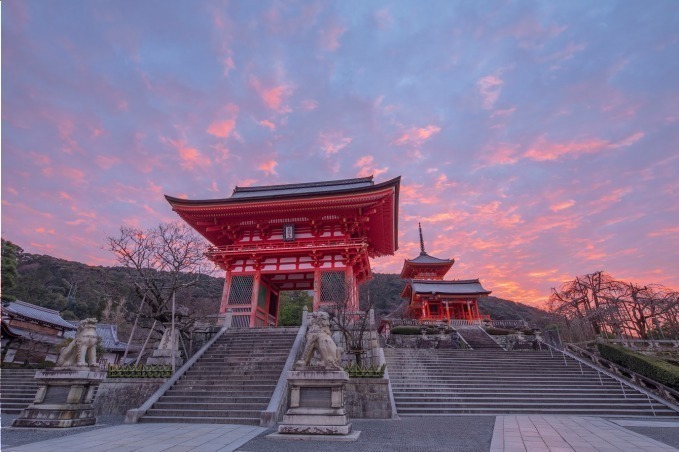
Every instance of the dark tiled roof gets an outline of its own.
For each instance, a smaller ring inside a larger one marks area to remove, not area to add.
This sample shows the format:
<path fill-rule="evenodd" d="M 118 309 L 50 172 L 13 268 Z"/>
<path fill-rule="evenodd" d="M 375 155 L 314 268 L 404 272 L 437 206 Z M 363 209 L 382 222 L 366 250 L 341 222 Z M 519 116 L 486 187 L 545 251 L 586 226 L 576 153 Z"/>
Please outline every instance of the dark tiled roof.
<path fill-rule="evenodd" d="M 454 259 L 440 259 L 429 255 L 425 253 L 421 253 L 419 256 L 411 260 L 407 260 L 408 263 L 421 264 L 450 264 L 454 263 Z"/>
<path fill-rule="evenodd" d="M 261 197 L 280 195 L 287 195 L 317 193 L 340 191 L 366 187 L 374 185 L 373 178 L 371 175 L 370 177 L 318 182 L 291 184 L 263 186 L 240 187 L 236 187 L 233 192 L 231 198 L 238 198 Z"/>
<path fill-rule="evenodd" d="M 121 351 L 125 351 L 127 344 L 118 340 L 117 333 L 117 325 L 98 323 L 96 325 L 96 330 L 101 342 L 102 347 L 108 352 Z M 65 338 L 74 338 L 76 334 L 76 331 L 71 331 L 64 334 Z M 74 322 L 77 326 L 79 322 Z"/>
<path fill-rule="evenodd" d="M 31 319 L 67 329 L 76 329 L 73 325 L 62 318 L 58 311 L 42 307 L 17 300 L 18 301 L 11 302 L 4 310 L 5 312 L 26 318 Z"/>
<path fill-rule="evenodd" d="M 417 293 L 430 293 L 470 295 L 481 294 L 488 294 L 492 292 L 484 289 L 478 279 L 471 280 L 437 281 L 432 281 L 412 280 L 411 283 L 413 291 Z"/>

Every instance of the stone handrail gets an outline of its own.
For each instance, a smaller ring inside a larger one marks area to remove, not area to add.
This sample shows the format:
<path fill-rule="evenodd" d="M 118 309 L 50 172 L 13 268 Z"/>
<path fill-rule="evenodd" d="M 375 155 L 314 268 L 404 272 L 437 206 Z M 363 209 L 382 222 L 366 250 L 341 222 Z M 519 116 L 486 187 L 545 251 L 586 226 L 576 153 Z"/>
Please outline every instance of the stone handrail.
<path fill-rule="evenodd" d="M 679 411 L 679 392 L 660 383 L 630 370 L 589 351 L 572 344 L 566 343 L 565 347 L 568 351 L 580 357 L 584 358 L 609 371 L 639 386 L 661 398 L 675 405 L 675 409 Z"/>
<path fill-rule="evenodd" d="M 547 346 L 550 351 L 556 351 L 557 353 L 561 353 L 565 361 L 567 356 L 576 361 L 595 370 L 601 374 L 605 375 L 619 382 L 621 385 L 624 384 L 640 392 L 648 397 L 650 402 L 651 398 L 673 410 L 679 412 L 679 405 L 666 400 L 658 395 L 643 387 L 638 385 L 631 381 L 598 365 L 594 362 L 586 358 L 580 356 L 564 348 L 563 350 L 557 348 L 550 344 L 539 339 L 539 343 Z"/>
<path fill-rule="evenodd" d="M 228 309 L 225 321 L 223 327 L 179 369 L 153 394 L 138 408 L 128 410 L 125 419 L 126 424 L 137 423 L 142 416 L 159 400 L 161 396 L 171 388 L 196 362 L 231 326 L 232 312 Z"/>
<path fill-rule="evenodd" d="M 491 320 L 489 326 L 503 328 L 501 327 L 520 328 L 528 328 L 528 323 L 524 320 Z"/>
<path fill-rule="evenodd" d="M 287 376 L 288 372 L 292 370 L 295 362 L 300 358 L 303 351 L 304 341 L 308 325 L 308 312 L 306 307 L 303 308 L 302 324 L 299 329 L 285 364 L 266 410 L 260 413 L 260 426 L 269 427 L 275 425 L 287 408 L 288 388 Z"/>

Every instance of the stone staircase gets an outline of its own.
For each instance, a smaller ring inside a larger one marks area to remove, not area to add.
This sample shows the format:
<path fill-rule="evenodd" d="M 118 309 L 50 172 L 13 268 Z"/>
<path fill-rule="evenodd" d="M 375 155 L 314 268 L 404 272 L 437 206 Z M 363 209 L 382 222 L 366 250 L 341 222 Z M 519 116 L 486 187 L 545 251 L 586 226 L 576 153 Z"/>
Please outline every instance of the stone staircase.
<path fill-rule="evenodd" d="M 470 414 L 568 414 L 623 417 L 630 416 L 679 416 L 679 413 L 627 386 L 623 388 L 619 382 L 602 374 L 600 381 L 598 372 L 568 357 L 564 363 L 563 355 L 546 351 L 458 350 L 384 349 L 397 409 L 399 416 L 424 416 Z"/>
<path fill-rule="evenodd" d="M 38 388 L 35 378 L 36 369 L 0 369 L 0 409 L 3 414 L 20 414 L 22 410 L 32 403 L 36 395 Z"/>
<path fill-rule="evenodd" d="M 251 329 L 231 329 L 224 333 L 172 387 L 141 417 L 140 422 L 222 423 L 259 425 L 261 412 L 266 410 L 296 336 L 298 328 L 255 328 Z"/>
<path fill-rule="evenodd" d="M 502 347 L 495 342 L 484 330 L 477 326 L 456 326 L 455 328 L 459 335 L 460 334 L 473 350 L 502 350 Z"/>

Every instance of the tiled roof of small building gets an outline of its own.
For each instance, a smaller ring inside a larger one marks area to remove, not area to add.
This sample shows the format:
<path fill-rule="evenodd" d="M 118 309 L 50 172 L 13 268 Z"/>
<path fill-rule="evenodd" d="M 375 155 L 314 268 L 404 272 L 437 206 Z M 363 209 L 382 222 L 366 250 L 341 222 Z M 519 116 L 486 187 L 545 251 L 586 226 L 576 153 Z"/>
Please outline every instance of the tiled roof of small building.
<path fill-rule="evenodd" d="M 111 352 L 118 351 L 125 351 L 127 344 L 118 340 L 117 333 L 117 325 L 98 323 L 96 325 L 96 330 L 101 342 L 102 347 L 107 351 Z M 66 332 L 64 336 L 67 338 L 75 338 L 76 331 Z M 80 322 L 73 322 L 77 327 Z"/>
<path fill-rule="evenodd" d="M 416 259 L 406 260 L 408 263 L 421 264 L 449 264 L 454 263 L 454 259 L 442 259 L 431 256 L 425 253 L 421 253 Z"/>
<path fill-rule="evenodd" d="M 3 310 L 8 313 L 17 315 L 28 319 L 32 319 L 36 321 L 50 324 L 59 327 L 71 330 L 76 328 L 72 324 L 62 318 L 58 311 L 17 300 L 17 301 L 12 302 L 6 307 Z"/>
<path fill-rule="evenodd" d="M 412 290 L 417 293 L 428 293 L 472 295 L 488 294 L 492 292 L 484 289 L 478 279 L 471 280 L 436 281 L 411 280 Z"/>

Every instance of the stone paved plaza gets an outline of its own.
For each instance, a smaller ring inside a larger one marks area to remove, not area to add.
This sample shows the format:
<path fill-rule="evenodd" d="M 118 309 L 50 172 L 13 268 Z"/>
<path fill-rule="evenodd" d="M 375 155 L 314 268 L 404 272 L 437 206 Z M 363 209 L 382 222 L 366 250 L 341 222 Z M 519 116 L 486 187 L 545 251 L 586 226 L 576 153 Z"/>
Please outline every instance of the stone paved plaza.
<path fill-rule="evenodd" d="M 352 425 L 362 433 L 356 442 L 338 442 L 275 440 L 265 438 L 273 429 L 241 425 L 189 424 L 121 424 L 66 431 L 50 431 L 2 427 L 2 451 L 42 452 L 47 450 L 82 451 L 288 451 L 300 452 L 311 451 L 509 451 L 543 452 L 588 451 L 676 451 L 679 444 L 679 421 L 644 419 L 611 419 L 578 416 L 506 415 L 493 416 L 410 417 L 392 421 L 384 420 L 355 420 Z M 9 419 L 3 419 L 4 426 Z"/>

